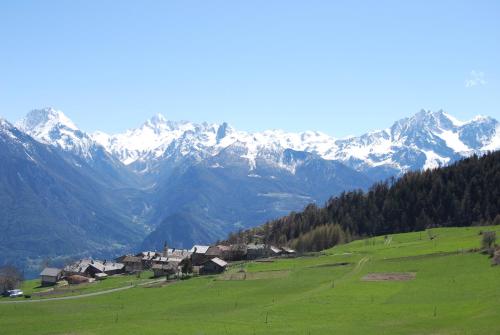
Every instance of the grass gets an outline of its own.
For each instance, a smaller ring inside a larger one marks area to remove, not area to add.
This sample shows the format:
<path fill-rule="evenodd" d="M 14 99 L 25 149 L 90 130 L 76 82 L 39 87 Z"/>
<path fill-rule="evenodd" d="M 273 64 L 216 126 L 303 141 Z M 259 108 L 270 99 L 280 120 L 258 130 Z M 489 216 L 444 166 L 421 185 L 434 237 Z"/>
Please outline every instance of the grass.
<path fill-rule="evenodd" d="M 44 287 L 40 286 L 40 279 L 28 280 L 23 283 L 21 289 L 25 295 L 32 295 L 32 299 L 44 299 L 58 297 L 71 296 L 97 292 L 111 289 L 139 284 L 150 281 L 153 275 L 152 271 L 143 271 L 138 278 L 136 275 L 126 275 L 112 276 L 104 280 L 95 282 L 76 285 L 70 285 L 58 287 L 54 286 Z M 2 301 L 25 300 L 25 298 L 18 298 L 0 297 L 0 302 Z M 37 295 L 37 294 L 46 292 L 50 294 Z"/>
<path fill-rule="evenodd" d="M 231 280 L 229 275 L 241 272 L 242 266 L 235 266 L 227 274 L 195 278 L 164 287 L 152 288 L 138 287 L 112 294 L 72 300 L 9 305 L 0 305 L 0 334 L 286 334 L 500 334 L 499 312 L 500 308 L 500 267 L 492 267 L 487 256 L 469 250 L 480 246 L 479 230 L 496 230 L 500 236 L 500 226 L 486 227 L 432 229 L 431 235 L 436 237 L 431 240 L 427 232 L 402 234 L 357 241 L 330 249 L 317 256 L 277 260 L 270 263 L 251 262 L 243 265 L 247 278 Z M 405 272 L 417 273 L 415 279 L 407 281 L 361 281 L 366 274 L 380 272 L 392 273 Z"/>

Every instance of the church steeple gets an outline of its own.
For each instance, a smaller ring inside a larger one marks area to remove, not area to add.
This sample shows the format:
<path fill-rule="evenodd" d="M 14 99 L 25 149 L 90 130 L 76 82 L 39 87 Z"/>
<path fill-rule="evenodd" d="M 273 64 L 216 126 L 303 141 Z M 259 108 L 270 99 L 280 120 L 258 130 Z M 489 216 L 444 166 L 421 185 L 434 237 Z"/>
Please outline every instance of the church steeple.
<path fill-rule="evenodd" d="M 164 242 L 164 246 L 162 254 L 163 257 L 168 257 L 168 245 L 166 241 Z"/>

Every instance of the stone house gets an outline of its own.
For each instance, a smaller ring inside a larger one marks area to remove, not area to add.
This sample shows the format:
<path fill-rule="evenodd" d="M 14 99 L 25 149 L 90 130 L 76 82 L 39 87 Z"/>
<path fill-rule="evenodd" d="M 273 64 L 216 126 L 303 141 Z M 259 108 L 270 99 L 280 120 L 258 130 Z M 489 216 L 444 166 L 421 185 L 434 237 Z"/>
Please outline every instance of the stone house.
<path fill-rule="evenodd" d="M 207 274 L 216 274 L 224 272 L 226 268 L 228 263 L 223 260 L 219 258 L 216 257 L 209 260 L 204 263 L 200 270 L 200 274 L 206 275 Z"/>
<path fill-rule="evenodd" d="M 47 267 L 43 269 L 43 270 L 40 274 L 41 280 L 41 284 L 42 286 L 46 286 L 55 285 L 62 277 L 62 269 Z"/>

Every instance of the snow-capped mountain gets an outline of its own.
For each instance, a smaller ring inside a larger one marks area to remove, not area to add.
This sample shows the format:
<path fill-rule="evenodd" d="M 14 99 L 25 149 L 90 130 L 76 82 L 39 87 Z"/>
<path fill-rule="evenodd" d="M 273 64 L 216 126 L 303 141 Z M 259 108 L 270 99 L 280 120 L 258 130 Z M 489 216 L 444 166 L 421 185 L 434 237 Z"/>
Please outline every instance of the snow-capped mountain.
<path fill-rule="evenodd" d="M 338 148 L 336 152 L 328 158 L 343 162 L 359 171 L 364 171 L 370 174 L 378 169 L 387 169 L 400 173 L 410 170 L 433 168 L 448 164 L 462 157 L 466 157 L 474 153 L 479 154 L 500 149 L 499 132 L 499 122 L 489 117 L 476 117 L 470 121 L 464 122 L 458 120 L 443 111 L 433 112 L 422 110 L 414 116 L 397 121 L 390 128 L 373 132 L 361 136 L 336 141 Z"/>
<path fill-rule="evenodd" d="M 39 272 L 36 261 L 48 257 L 55 259 L 65 255 L 79 256 L 88 255 L 91 250 L 93 254 L 107 257 L 120 249 L 130 248 L 141 240 L 142 228 L 138 225 L 133 223 L 126 207 L 118 205 L 128 200 L 128 195 L 125 191 L 118 194 L 106 183 L 97 182 L 95 171 L 89 173 L 87 166 L 77 167 L 64 157 L 64 152 L 53 146 L 42 143 L 0 118 L 0 198 L 0 232 L 0 264 L 16 264 L 26 267 L 27 273 Z"/>
<path fill-rule="evenodd" d="M 156 115 L 138 128 L 114 135 L 99 132 L 88 134 L 81 130 L 60 111 L 47 108 L 32 111 L 15 126 L 0 118 L 0 195 L 4 200 L 0 205 L 0 231 L 8 231 L 15 223 L 21 237 L 26 232 L 29 241 L 42 257 L 58 257 L 58 251 L 49 247 L 58 243 L 35 243 L 42 231 L 47 231 L 50 238 L 56 239 L 69 231 L 73 237 L 92 233 L 91 244 L 78 244 L 78 253 L 99 250 L 107 257 L 135 243 L 141 243 L 144 248 L 160 247 L 166 239 L 177 246 L 189 246 L 193 243 L 209 243 L 226 236 L 229 232 L 254 226 L 302 208 L 310 203 L 321 203 L 345 190 L 368 188 L 372 183 L 408 171 L 446 165 L 465 156 L 500 149 L 500 124 L 490 117 L 477 117 L 464 123 L 443 112 L 422 111 L 411 117 L 397 121 L 389 128 L 355 137 L 338 139 L 320 132 L 291 133 L 280 130 L 271 130 L 254 133 L 237 130 L 226 123 L 217 124 L 168 121 L 163 115 Z M 10 261 L 30 261 L 30 249 L 21 242 L 2 240 L 0 235 L 0 255 L 11 255 Z"/>
<path fill-rule="evenodd" d="M 196 153 L 202 156 L 218 154 L 221 150 L 237 143 L 242 144 L 247 149 L 245 155 L 252 167 L 256 157 L 261 150 L 278 149 L 291 149 L 311 152 L 318 148 L 325 150 L 334 143 L 332 138 L 325 134 L 317 132 L 306 132 L 301 134 L 287 133 L 280 130 L 257 133 L 249 133 L 242 131 L 237 131 L 226 123 L 218 124 L 212 124 L 204 123 L 198 124 L 185 121 L 175 122 L 166 120 L 164 116 L 158 114 L 147 121 L 137 129 L 129 130 L 123 134 L 109 135 L 102 132 L 97 132 L 92 135 L 95 140 L 106 148 L 111 153 L 120 159 L 124 164 L 128 165 L 138 161 L 145 161 L 170 157 L 176 154 L 184 156 Z"/>
<path fill-rule="evenodd" d="M 124 164 L 128 165 L 138 160 L 149 158 L 158 158 L 163 154 L 172 141 L 179 138 L 188 131 L 195 131 L 200 132 L 201 127 L 191 123 L 183 121 L 179 122 L 167 121 L 163 115 L 158 114 L 147 121 L 137 129 L 129 130 L 122 134 L 110 135 L 99 131 L 92 134 L 93 139 L 101 144 L 111 153 L 121 160 Z"/>
<path fill-rule="evenodd" d="M 80 130 L 63 112 L 50 108 L 33 110 L 16 123 L 16 127 L 39 142 L 56 148 L 63 153 L 62 157 L 69 163 L 87 173 L 100 183 L 111 184 L 117 187 L 121 187 L 135 183 L 135 174 L 128 169 L 104 147 L 85 132 Z"/>
<path fill-rule="evenodd" d="M 313 153 L 326 160 L 338 161 L 360 172 L 365 173 L 374 180 L 378 180 L 401 174 L 407 171 L 431 168 L 445 165 L 474 153 L 479 154 L 500 149 L 500 127 L 498 121 L 490 117 L 478 116 L 469 121 L 461 121 L 442 111 L 433 112 L 423 110 L 411 117 L 399 120 L 387 129 L 370 132 L 360 136 L 340 139 L 315 131 L 296 133 L 274 130 L 253 133 L 237 130 L 227 124 L 194 123 L 186 121 L 169 121 L 161 113 L 154 116 L 139 127 L 120 134 L 110 135 L 103 132 L 96 132 L 90 135 L 78 129 L 76 125 L 61 112 L 50 108 L 33 111 L 17 123 L 17 127 L 44 144 L 49 144 L 81 157 L 91 163 L 96 160 L 92 156 L 109 156 L 105 161 L 116 160 L 129 167 L 128 170 L 141 176 L 166 175 L 183 163 L 184 168 L 216 156 L 223 152 L 229 152 L 238 153 L 237 158 L 244 158 L 248 167 L 249 175 L 255 174 L 258 162 L 294 173 L 296 163 L 281 160 L 285 150 Z M 220 161 L 218 167 L 224 167 Z"/>
<path fill-rule="evenodd" d="M 72 152 L 86 159 L 92 159 L 92 148 L 95 144 L 94 140 L 84 132 L 80 131 L 76 125 L 62 112 L 51 108 L 37 109 L 30 112 L 22 119 L 16 123 L 16 127 L 41 142 L 46 144 L 50 144 L 58 147 L 65 151 Z"/>
<path fill-rule="evenodd" d="M 442 111 L 434 112 L 422 111 L 413 116 L 397 121 L 390 128 L 344 139 L 337 139 L 320 132 L 309 131 L 301 133 L 290 133 L 279 130 L 271 130 L 255 133 L 250 133 L 236 130 L 227 124 L 197 124 L 184 121 L 180 122 L 168 121 L 160 114 L 145 122 L 141 127 L 116 135 L 108 135 L 101 132 L 93 134 L 93 138 L 124 163 L 128 165 L 138 161 L 147 162 L 175 157 L 196 156 L 198 160 L 217 155 L 222 150 L 232 146 L 239 146 L 243 158 L 247 159 L 250 170 L 255 169 L 256 160 L 261 159 L 275 160 L 287 149 L 314 153 L 327 160 L 340 161 L 358 170 L 374 174 L 381 177 L 399 174 L 406 171 L 430 168 L 445 165 L 459 158 L 478 153 L 500 149 L 500 134 L 498 121 L 488 117 L 477 117 L 467 122 L 463 122 Z M 290 166 L 281 164 L 283 168 L 290 169 Z"/>

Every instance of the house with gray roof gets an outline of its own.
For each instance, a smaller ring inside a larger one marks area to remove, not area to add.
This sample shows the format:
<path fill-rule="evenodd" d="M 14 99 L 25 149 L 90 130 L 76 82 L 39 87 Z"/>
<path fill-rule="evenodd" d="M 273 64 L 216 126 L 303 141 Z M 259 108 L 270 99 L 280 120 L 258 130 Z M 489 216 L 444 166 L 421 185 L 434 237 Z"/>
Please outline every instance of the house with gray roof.
<path fill-rule="evenodd" d="M 125 272 L 130 273 L 134 273 L 139 272 L 143 270 L 143 265 L 142 258 L 140 257 L 129 255 L 127 255 L 121 259 L 121 263 L 123 263 Z"/>
<path fill-rule="evenodd" d="M 268 250 L 264 244 L 248 244 L 247 247 L 247 259 L 251 260 L 259 258 L 267 257 L 268 255 Z"/>
<path fill-rule="evenodd" d="M 64 268 L 64 274 L 67 276 L 74 275 L 78 275 L 88 277 L 95 277 L 95 274 L 100 273 L 104 273 L 108 275 L 108 276 L 123 273 L 125 269 L 125 265 L 123 263 L 119 263 L 108 261 L 104 261 L 89 259 L 83 259 L 81 260 L 69 265 Z"/>
<path fill-rule="evenodd" d="M 228 263 L 223 260 L 219 258 L 215 257 L 205 262 L 202 266 L 200 270 L 200 274 L 216 274 L 224 272 L 228 264 Z"/>
<path fill-rule="evenodd" d="M 57 268 L 47 267 L 43 269 L 44 270 L 40 273 L 41 281 L 41 285 L 43 286 L 47 286 L 54 285 L 61 279 L 62 275 L 62 270 Z"/>
<path fill-rule="evenodd" d="M 193 266 L 199 266 L 206 262 L 208 260 L 212 258 L 211 256 L 207 254 L 207 252 L 209 248 L 209 246 L 196 245 L 189 251 L 193 254 L 191 254 L 191 258 Z"/>

